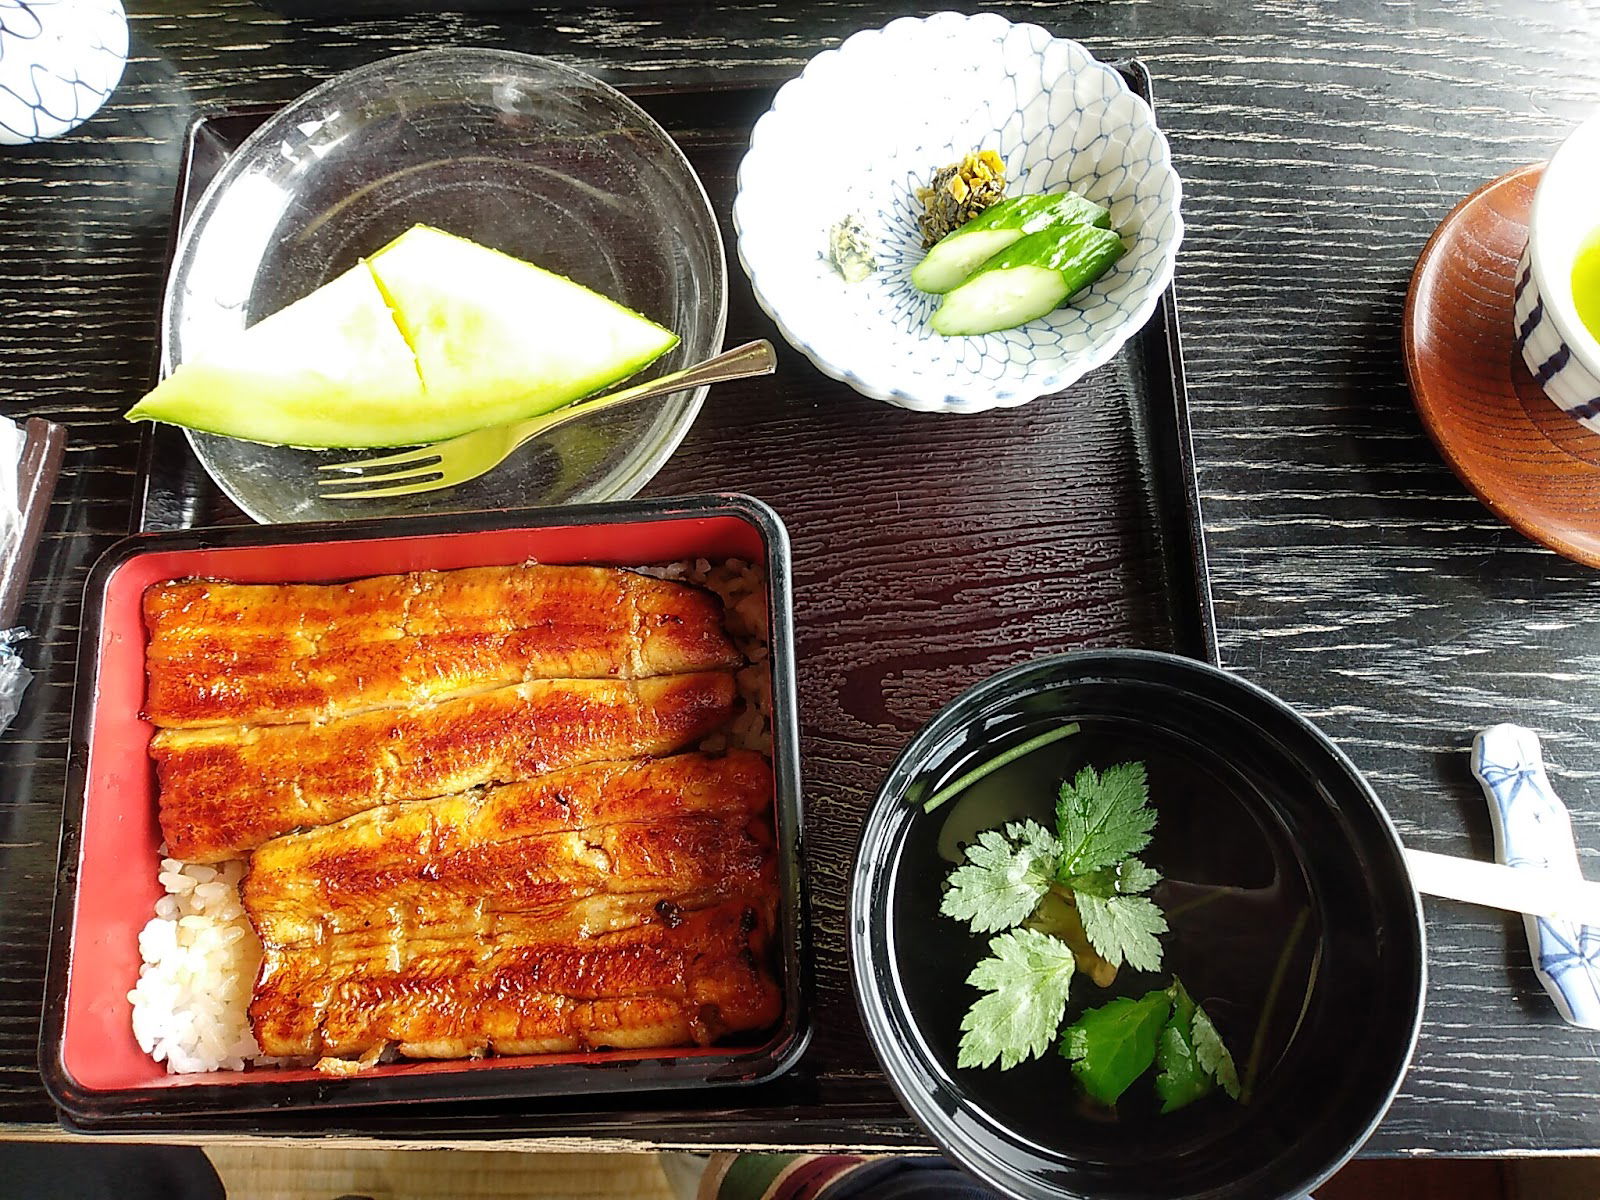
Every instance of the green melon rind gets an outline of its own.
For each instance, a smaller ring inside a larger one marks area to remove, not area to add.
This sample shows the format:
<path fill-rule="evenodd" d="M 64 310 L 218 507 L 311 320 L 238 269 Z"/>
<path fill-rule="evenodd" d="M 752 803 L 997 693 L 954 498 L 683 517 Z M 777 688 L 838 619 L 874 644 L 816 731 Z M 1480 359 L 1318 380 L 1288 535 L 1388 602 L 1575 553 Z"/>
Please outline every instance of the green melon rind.
<path fill-rule="evenodd" d="M 432 442 L 546 412 L 627 378 L 679 344 L 677 334 L 559 275 L 438 230 L 416 226 L 340 277 L 240 334 L 226 349 L 185 362 L 126 413 L 129 420 L 158 420 L 243 440 L 313 448 L 363 448 Z"/>
<path fill-rule="evenodd" d="M 158 420 L 212 433 L 272 444 L 343 446 L 372 445 L 362 437 L 387 427 L 396 404 L 418 404 L 424 395 L 414 356 L 395 325 L 388 307 L 365 266 L 360 263 L 296 303 L 269 316 L 230 341 L 225 352 L 184 363 L 125 414 L 129 420 Z"/>

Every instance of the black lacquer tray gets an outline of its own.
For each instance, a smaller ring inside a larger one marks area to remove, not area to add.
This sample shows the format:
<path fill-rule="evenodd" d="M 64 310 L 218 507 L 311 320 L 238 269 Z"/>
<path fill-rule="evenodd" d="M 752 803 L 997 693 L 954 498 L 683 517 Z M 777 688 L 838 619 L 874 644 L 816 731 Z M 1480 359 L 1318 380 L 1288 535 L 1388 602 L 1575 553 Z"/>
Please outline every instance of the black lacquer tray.
<path fill-rule="evenodd" d="M 799 1129 L 816 1146 L 860 1148 L 927 1145 L 888 1089 L 861 1027 L 845 960 L 844 903 L 863 814 L 897 751 L 943 703 L 993 672 L 1046 653 L 1089 647 L 1148 646 L 1215 662 L 1216 644 L 1191 448 L 1175 295 L 1169 288 L 1148 324 L 1113 360 L 1066 392 L 1018 408 L 968 416 L 910 413 L 857 395 L 784 347 L 732 260 L 727 343 L 774 338 L 782 364 L 774 378 L 718 385 L 684 443 L 644 494 L 741 491 L 772 504 L 792 538 L 802 763 L 807 785 L 806 881 L 812 930 L 812 1043 L 797 1067 L 778 1080 L 725 1093 L 402 1106 L 304 1116 L 198 1117 L 145 1129 L 381 1137 L 458 1143 L 581 1137 L 650 1145 L 795 1145 Z M 678 141 L 706 184 L 733 260 L 732 206 L 735 174 L 753 124 L 772 102 L 771 86 L 629 91 Z M 135 530 L 177 529 L 245 521 L 204 473 L 178 430 L 156 425 L 145 434 L 134 515 Z M 268 114 L 258 109 L 203 118 L 191 129 L 177 199 L 175 226 L 228 155 Z M 1135 60 L 1118 65 L 1136 92 L 1149 97 L 1149 73 Z"/>

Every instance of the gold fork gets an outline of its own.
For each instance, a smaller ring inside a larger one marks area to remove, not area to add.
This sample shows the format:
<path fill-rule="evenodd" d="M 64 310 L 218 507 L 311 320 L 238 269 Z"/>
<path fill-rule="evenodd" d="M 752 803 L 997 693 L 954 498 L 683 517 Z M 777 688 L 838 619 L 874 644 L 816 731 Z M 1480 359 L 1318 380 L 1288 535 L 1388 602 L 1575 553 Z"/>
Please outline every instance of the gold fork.
<path fill-rule="evenodd" d="M 530 439 L 592 413 L 698 386 L 773 373 L 777 361 L 772 344 L 765 339 L 747 343 L 690 367 L 595 399 L 582 401 L 524 421 L 476 430 L 436 444 L 418 447 L 383 456 L 322 465 L 320 471 L 345 473 L 320 477 L 317 482 L 320 488 L 372 483 L 385 485 L 357 490 L 319 493 L 325 499 L 388 498 L 456 486 L 489 472 Z"/>

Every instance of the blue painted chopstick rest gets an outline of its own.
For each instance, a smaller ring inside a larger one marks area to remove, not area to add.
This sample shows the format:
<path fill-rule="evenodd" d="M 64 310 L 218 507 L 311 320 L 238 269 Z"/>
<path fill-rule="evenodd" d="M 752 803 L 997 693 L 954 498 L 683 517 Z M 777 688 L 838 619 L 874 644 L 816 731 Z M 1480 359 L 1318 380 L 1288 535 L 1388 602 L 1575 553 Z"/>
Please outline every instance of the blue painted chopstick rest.
<path fill-rule="evenodd" d="M 1514 868 L 1545 869 L 1564 877 L 1582 878 L 1569 812 L 1554 792 L 1544 768 L 1539 739 L 1531 730 L 1512 724 L 1498 724 L 1477 734 L 1472 747 L 1472 769 L 1489 801 L 1497 860 Z M 1526 915 L 1524 921 L 1537 975 L 1566 1021 L 1583 1028 L 1600 1029 L 1600 926 Z"/>

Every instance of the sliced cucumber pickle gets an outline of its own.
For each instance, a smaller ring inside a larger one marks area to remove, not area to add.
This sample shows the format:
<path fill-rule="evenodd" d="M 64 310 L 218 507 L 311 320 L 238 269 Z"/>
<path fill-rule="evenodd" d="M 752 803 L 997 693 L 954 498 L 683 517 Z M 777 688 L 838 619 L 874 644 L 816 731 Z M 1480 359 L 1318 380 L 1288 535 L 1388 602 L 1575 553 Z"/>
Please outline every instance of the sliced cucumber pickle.
<path fill-rule="evenodd" d="M 934 245 L 910 274 L 912 285 L 931 294 L 945 294 L 964 282 L 979 266 L 1023 237 L 1056 225 L 1083 224 L 1109 228 L 1110 218 L 1106 208 L 1073 192 L 1013 197 L 997 203 Z"/>
<path fill-rule="evenodd" d="M 944 336 L 978 335 L 1012 328 L 1045 315 L 1100 278 L 1127 250 L 1120 237 L 1113 231 L 1089 225 L 1057 226 L 1027 235 L 983 264 L 966 282 L 949 292 L 930 320 L 931 329 Z"/>

